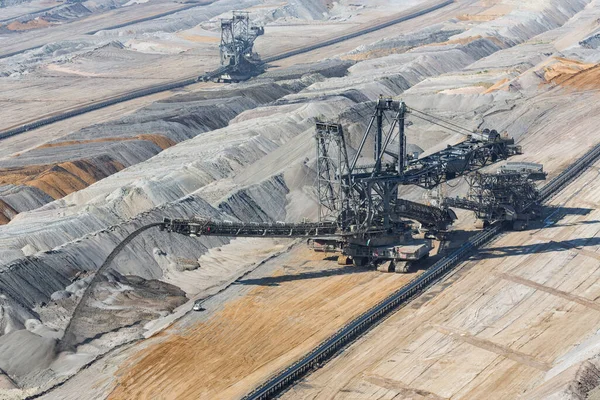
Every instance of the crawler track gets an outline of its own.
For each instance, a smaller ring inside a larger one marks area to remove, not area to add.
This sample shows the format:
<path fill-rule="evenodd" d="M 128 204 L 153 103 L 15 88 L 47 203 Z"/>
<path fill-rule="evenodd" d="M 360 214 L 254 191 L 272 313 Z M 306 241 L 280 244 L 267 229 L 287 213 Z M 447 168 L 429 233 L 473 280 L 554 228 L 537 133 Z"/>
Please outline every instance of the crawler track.
<path fill-rule="evenodd" d="M 157 85 L 132 91 L 70 110 L 63 112 L 57 112 L 46 117 L 4 130 L 0 132 L 0 140 L 13 136 L 47 125 L 89 112 L 123 102 L 150 95 L 187 86 L 198 82 L 202 80 L 210 80 L 212 77 L 220 75 L 223 71 L 221 68 L 199 77 L 195 76 L 164 84 Z M 455 0 L 447 0 L 424 9 L 373 25 L 357 31 L 331 39 L 303 47 L 284 52 L 264 59 L 263 62 L 268 63 L 280 60 L 341 42 L 379 30 L 424 15 L 452 4 Z"/>
<path fill-rule="evenodd" d="M 323 342 L 316 348 L 291 366 L 280 372 L 246 396 L 242 400 L 264 400 L 273 398 L 288 388 L 312 370 L 318 368 L 336 354 L 372 328 L 400 307 L 404 305 L 445 276 L 454 267 L 466 259 L 474 251 L 500 234 L 504 229 L 498 224 L 490 227 L 473 236 L 457 250 L 437 262 L 424 273 L 343 327 Z M 600 144 L 598 144 L 549 182 L 540 190 L 542 201 L 546 202 L 559 192 L 582 173 L 595 161 L 600 157 Z"/>

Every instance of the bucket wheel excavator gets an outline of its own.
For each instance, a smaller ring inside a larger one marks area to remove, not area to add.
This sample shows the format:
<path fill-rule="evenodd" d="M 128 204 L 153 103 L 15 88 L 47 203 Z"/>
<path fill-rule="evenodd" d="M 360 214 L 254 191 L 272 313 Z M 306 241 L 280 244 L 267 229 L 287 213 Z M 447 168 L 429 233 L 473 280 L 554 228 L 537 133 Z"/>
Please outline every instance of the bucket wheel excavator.
<path fill-rule="evenodd" d="M 165 219 L 161 225 L 162 230 L 193 236 L 270 237 L 305 238 L 314 251 L 339 253 L 339 264 L 352 263 L 357 266 L 372 265 L 385 272 L 407 272 L 412 264 L 428 256 L 433 247 L 430 237 L 442 235 L 457 217 L 448 206 L 435 207 L 401 198 L 401 188 L 410 185 L 431 189 L 448 180 L 470 173 L 490 164 L 520 153 L 520 147 L 514 144 L 514 140 L 495 131 L 469 132 L 463 142 L 424 157 L 407 153 L 405 127 L 407 113 L 450 129 L 454 124 L 417 110 L 411 109 L 402 101 L 381 97 L 375 103 L 373 113 L 356 149 L 348 147 L 343 127 L 337 123 L 317 121 L 315 136 L 316 146 L 317 192 L 320 221 L 312 223 L 245 223 L 223 222 L 204 219 L 179 220 Z M 415 229 L 415 222 L 429 233 L 425 237 Z M 358 164 L 363 160 L 368 160 L 369 164 Z"/>
<path fill-rule="evenodd" d="M 254 76 L 264 72 L 264 64 L 261 60 L 260 56 L 254 50 L 254 42 L 260 36 L 264 34 L 264 27 L 251 24 L 248 11 L 234 11 L 231 19 L 221 19 L 220 24 L 221 38 L 219 47 L 220 57 L 220 68 L 214 72 L 214 81 L 228 83 L 233 83 L 247 80 Z"/>

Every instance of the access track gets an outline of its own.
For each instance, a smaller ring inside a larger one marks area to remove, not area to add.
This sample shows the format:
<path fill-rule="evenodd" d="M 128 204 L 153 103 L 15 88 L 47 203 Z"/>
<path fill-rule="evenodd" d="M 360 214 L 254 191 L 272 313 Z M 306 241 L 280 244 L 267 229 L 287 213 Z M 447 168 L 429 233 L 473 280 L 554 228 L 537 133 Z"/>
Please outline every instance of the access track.
<path fill-rule="evenodd" d="M 26 132 L 47 125 L 96 110 L 134 99 L 143 97 L 162 92 L 180 88 L 204 81 L 209 81 L 214 78 L 220 76 L 228 71 L 228 67 L 222 67 L 200 76 L 194 76 L 164 84 L 152 86 L 135 90 L 66 111 L 54 113 L 45 117 L 34 120 L 21 125 L 15 126 L 0 132 L 0 140 Z M 381 22 L 348 34 L 280 53 L 263 59 L 263 63 L 270 63 L 325 47 L 383 29 L 405 21 L 419 17 L 454 3 L 454 0 L 445 0 L 431 6 Z"/>

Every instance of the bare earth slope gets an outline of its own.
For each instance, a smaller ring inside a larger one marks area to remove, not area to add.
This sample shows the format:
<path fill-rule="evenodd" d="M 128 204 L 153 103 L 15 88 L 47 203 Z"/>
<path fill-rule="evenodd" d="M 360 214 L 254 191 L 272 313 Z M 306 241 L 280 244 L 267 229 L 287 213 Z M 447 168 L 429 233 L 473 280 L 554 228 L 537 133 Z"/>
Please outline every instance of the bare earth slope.
<path fill-rule="evenodd" d="M 598 376 L 589 381 L 580 370 L 593 370 L 598 366 L 596 358 L 590 364 L 584 362 L 596 353 L 600 338 L 596 335 L 600 324 L 599 282 L 600 276 L 600 229 L 598 203 L 599 187 L 597 165 L 582 176 L 551 203 L 557 207 L 557 214 L 549 219 L 546 228 L 517 233 L 508 233 L 481 251 L 443 283 L 395 314 L 342 354 L 289 391 L 283 399 L 337 399 L 410 397 L 416 399 L 525 398 L 529 399 L 568 398 L 585 399 L 588 391 L 598 384 Z"/>
<path fill-rule="evenodd" d="M 261 78 L 226 88 L 200 85 L 152 104 L 140 102 L 88 117 L 96 126 L 76 118 L 77 130 L 62 126 L 45 131 L 49 139 L 27 136 L 22 143 L 10 141 L 22 155 L 5 151 L 0 160 L 4 224 L 0 228 L 0 348 L 9 349 L 0 360 L 0 378 L 7 396 L 19 397 L 48 390 L 46 398 L 182 398 L 237 398 L 304 353 L 335 330 L 411 277 L 344 268 L 287 242 L 183 237 L 150 230 L 132 242 L 114 262 L 114 270 L 98 288 L 84 315 L 97 330 L 84 332 L 76 352 L 54 353 L 54 347 L 92 275 L 112 249 L 132 230 L 165 217 L 205 217 L 250 221 L 315 219 L 314 194 L 315 168 L 313 134 L 315 116 L 340 121 L 348 132 L 350 146 L 356 146 L 374 101 L 380 94 L 403 98 L 410 106 L 447 118 L 467 128 L 494 128 L 514 136 L 525 151 L 517 159 L 544 163 L 551 177 L 600 140 L 595 132 L 600 122 L 596 85 L 598 1 L 540 0 L 529 2 L 463 0 L 443 10 L 352 41 L 303 55 L 304 65 L 275 65 Z M 365 338 L 286 395 L 290 398 L 440 398 L 500 398 L 531 397 L 584 398 L 594 385 L 597 324 L 596 296 L 596 168 L 575 182 L 555 203 L 564 206 L 544 230 L 507 234 L 428 295 L 396 314 Z M 119 62 L 122 72 L 131 61 L 176 63 L 183 58 L 165 56 L 178 41 L 173 35 L 214 37 L 214 20 L 204 17 L 163 17 L 124 30 L 127 50 L 118 45 L 100 46 L 73 56 L 79 72 L 91 73 L 99 51 Z M 401 9 L 417 2 L 359 0 L 278 5 L 247 2 L 262 20 L 292 32 L 298 23 L 309 37 L 331 25 L 336 33 L 345 25 L 385 17 L 391 6 Z M 463 136 L 410 117 L 407 140 L 429 152 L 462 140 Z M 188 313 L 191 299 L 207 298 L 206 313 Z M 465 193 L 465 182 L 459 181 L 446 188 L 449 194 Z M 229 2 L 212 3 L 214 14 L 231 10 Z M 120 29 L 93 35 L 113 40 Z M 410 189 L 402 195 L 419 200 L 422 192 Z M 16 352 L 25 343 L 39 352 Z"/>

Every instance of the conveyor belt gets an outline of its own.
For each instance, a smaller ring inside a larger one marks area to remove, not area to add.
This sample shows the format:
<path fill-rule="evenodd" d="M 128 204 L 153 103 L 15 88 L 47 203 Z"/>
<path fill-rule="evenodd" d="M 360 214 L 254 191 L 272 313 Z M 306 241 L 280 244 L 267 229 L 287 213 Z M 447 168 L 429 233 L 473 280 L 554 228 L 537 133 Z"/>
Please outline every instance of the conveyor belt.
<path fill-rule="evenodd" d="M 405 304 L 446 275 L 451 269 L 462 262 L 475 250 L 491 240 L 503 231 L 500 224 L 496 224 L 477 234 L 455 251 L 437 262 L 424 273 L 343 327 L 323 342 L 316 348 L 291 366 L 281 371 L 243 398 L 243 400 L 263 400 L 272 399 L 310 371 L 317 368 L 385 318 L 399 307 Z M 547 201 L 578 176 L 600 156 L 600 144 L 598 144 L 566 169 L 559 175 L 547 184 L 540 190 L 542 201 Z"/>
<path fill-rule="evenodd" d="M 161 229 L 170 232 L 178 233 L 191 236 L 215 236 L 238 237 L 278 237 L 287 238 L 323 236 L 336 236 L 337 226 L 335 223 L 249 223 L 216 221 L 208 219 L 193 219 L 189 220 L 179 219 L 165 219 L 161 225 Z"/>
<path fill-rule="evenodd" d="M 440 230 L 444 230 L 457 219 L 456 214 L 451 210 L 447 208 L 440 208 L 410 201 L 403 199 L 397 199 L 394 211 L 396 216 L 417 221 L 427 227 Z"/>

